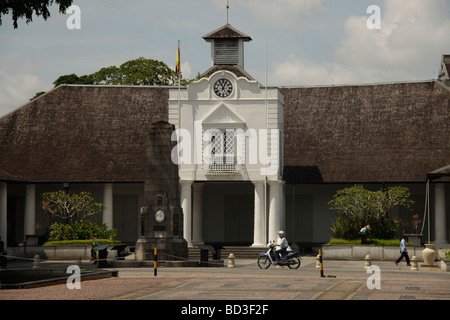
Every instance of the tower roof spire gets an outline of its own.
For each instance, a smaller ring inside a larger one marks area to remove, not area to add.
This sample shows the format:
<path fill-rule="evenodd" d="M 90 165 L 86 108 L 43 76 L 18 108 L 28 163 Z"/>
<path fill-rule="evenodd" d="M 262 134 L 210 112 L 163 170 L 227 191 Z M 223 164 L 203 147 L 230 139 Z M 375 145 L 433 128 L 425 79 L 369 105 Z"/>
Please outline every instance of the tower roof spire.
<path fill-rule="evenodd" d="M 208 42 L 215 39 L 242 39 L 245 41 L 252 41 L 251 37 L 242 32 L 228 24 L 225 25 L 211 32 L 204 36 L 203 37 L 204 40 Z"/>
<path fill-rule="evenodd" d="M 229 9 L 230 5 L 229 4 L 229 0 L 227 0 L 227 6 L 226 4 L 227 12 L 227 26 L 229 23 Z"/>

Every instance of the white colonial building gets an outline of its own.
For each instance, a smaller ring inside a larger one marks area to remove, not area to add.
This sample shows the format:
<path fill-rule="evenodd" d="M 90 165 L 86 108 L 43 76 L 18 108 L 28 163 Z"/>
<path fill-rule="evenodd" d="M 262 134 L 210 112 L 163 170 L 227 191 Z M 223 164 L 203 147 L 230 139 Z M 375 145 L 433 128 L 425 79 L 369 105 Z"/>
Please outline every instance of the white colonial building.
<path fill-rule="evenodd" d="M 204 242 L 203 232 L 207 233 L 210 241 L 222 242 L 227 240 L 248 242 L 249 236 L 253 233 L 253 245 L 263 245 L 267 240 L 267 232 L 270 239 L 276 239 L 278 230 L 285 228 L 282 172 L 284 105 L 283 96 L 278 88 L 265 88 L 244 71 L 244 42 L 252 39 L 228 24 L 203 37 L 211 43 L 212 66 L 205 77 L 180 90 L 172 89 L 169 93 L 169 122 L 175 124 L 179 135 L 179 171 L 182 187 L 181 199 L 186 222 L 184 234 L 189 243 Z M 207 215 L 207 227 L 204 231 L 203 220 Z M 255 210 L 248 210 L 253 206 Z"/>
<path fill-rule="evenodd" d="M 204 36 L 211 45 L 211 67 L 197 80 L 186 86 L 161 87 L 157 86 L 62 85 L 0 118 L 0 237 L 11 246 L 18 246 L 28 237 L 45 238 L 46 229 L 54 221 L 42 213 L 40 194 L 61 189 L 91 192 L 96 200 L 105 204 L 102 220 L 110 227 L 118 229 L 118 239 L 133 244 L 139 237 L 140 224 L 139 211 L 144 204 L 144 185 L 146 174 L 146 143 L 151 122 L 165 121 L 174 125 L 176 129 L 173 139 L 177 145 L 170 158 L 179 165 L 181 205 L 184 213 L 184 236 L 189 245 L 201 243 L 227 245 L 261 246 L 275 239 L 279 229 L 285 230 L 289 241 L 304 247 L 310 247 L 328 242 L 331 236 L 330 229 L 335 213 L 328 208 L 328 203 L 337 190 L 357 183 L 376 190 L 391 185 L 408 186 L 416 203 L 413 211 L 398 209 L 388 213 L 407 223 L 415 213 L 424 221 L 424 209 L 428 204 L 431 209 L 430 222 L 424 230 L 424 241 L 429 237 L 437 244 L 447 246 L 449 241 L 450 199 L 448 186 L 450 147 L 447 139 L 450 135 L 450 97 L 448 56 L 444 55 L 439 79 L 431 81 L 364 85 L 269 88 L 247 73 L 244 67 L 244 47 L 252 38 L 228 24 Z M 432 183 L 427 193 L 427 178 Z"/>

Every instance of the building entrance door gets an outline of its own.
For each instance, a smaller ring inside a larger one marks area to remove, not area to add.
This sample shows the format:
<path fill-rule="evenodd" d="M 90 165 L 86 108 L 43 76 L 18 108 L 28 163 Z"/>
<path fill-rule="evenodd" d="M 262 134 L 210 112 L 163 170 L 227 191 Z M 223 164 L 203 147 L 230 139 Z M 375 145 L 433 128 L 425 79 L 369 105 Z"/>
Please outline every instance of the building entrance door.
<path fill-rule="evenodd" d="M 124 242 L 136 242 L 137 238 L 139 237 L 138 232 L 137 222 L 138 214 L 138 203 L 137 196 L 133 195 L 114 195 L 114 201 L 113 205 L 114 211 L 113 220 L 114 228 L 118 228 L 116 239 L 120 240 Z"/>
<path fill-rule="evenodd" d="M 237 245 L 251 245 L 253 242 L 254 216 L 254 199 L 252 194 L 233 194 L 229 195 L 225 195 L 224 198 L 225 224 L 225 243 L 234 243 Z"/>

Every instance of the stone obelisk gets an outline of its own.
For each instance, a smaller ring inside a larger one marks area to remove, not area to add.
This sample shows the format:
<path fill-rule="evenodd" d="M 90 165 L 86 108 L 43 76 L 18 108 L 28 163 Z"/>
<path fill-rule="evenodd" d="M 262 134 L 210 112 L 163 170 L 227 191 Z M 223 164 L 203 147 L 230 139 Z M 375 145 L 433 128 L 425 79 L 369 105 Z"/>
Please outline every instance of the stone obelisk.
<path fill-rule="evenodd" d="M 151 124 L 149 132 L 146 153 L 145 204 L 140 211 L 140 237 L 136 243 L 136 260 L 154 260 L 154 252 L 157 248 L 157 260 L 180 260 L 187 259 L 188 255 L 187 243 L 183 236 L 183 213 L 180 204 L 179 177 L 177 164 L 173 163 L 171 157 L 171 153 L 177 142 L 171 140 L 172 133 L 175 129 L 173 125 L 165 121 L 162 121 Z"/>

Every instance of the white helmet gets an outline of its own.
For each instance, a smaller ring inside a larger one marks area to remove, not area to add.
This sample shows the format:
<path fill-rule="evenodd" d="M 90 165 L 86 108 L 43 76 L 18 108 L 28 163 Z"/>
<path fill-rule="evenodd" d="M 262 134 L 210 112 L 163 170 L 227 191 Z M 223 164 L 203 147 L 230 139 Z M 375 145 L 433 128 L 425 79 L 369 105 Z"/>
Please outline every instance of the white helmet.
<path fill-rule="evenodd" d="M 284 237 L 285 236 L 285 232 L 283 231 L 279 231 L 278 234 L 280 237 Z"/>

